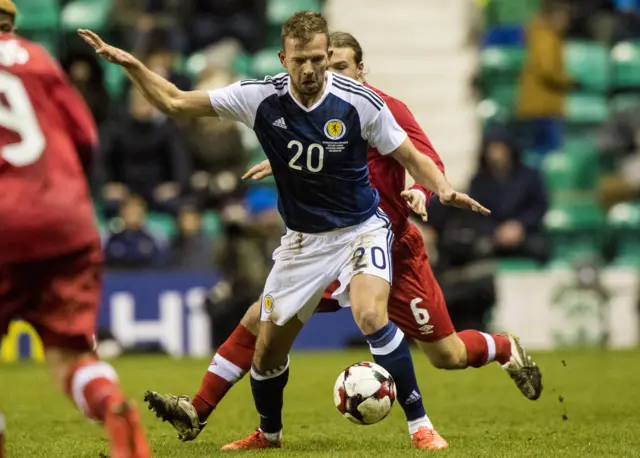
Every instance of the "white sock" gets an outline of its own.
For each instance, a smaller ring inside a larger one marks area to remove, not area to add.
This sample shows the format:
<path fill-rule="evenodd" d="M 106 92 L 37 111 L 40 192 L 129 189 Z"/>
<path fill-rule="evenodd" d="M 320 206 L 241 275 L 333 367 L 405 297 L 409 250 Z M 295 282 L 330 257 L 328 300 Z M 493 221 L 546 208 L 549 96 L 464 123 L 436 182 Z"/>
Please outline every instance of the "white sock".
<path fill-rule="evenodd" d="M 429 418 L 425 414 L 425 416 L 415 420 L 408 421 L 408 425 L 409 433 L 411 436 L 417 432 L 419 428 L 423 427 L 427 427 L 429 429 L 434 429 L 432 424 Z"/>
<path fill-rule="evenodd" d="M 282 438 L 282 430 L 276 433 L 269 433 L 263 432 L 263 433 L 265 437 L 269 442 L 276 443 L 280 442 Z"/>

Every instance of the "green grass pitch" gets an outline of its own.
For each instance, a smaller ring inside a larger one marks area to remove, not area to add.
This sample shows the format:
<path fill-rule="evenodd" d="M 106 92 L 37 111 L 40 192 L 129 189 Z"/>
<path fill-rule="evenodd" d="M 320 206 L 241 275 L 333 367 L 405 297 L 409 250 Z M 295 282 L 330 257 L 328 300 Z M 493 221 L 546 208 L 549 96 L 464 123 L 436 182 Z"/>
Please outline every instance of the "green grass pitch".
<path fill-rule="evenodd" d="M 440 433 L 449 441 L 450 450 L 438 454 L 455 457 L 570 457 L 640 457 L 640 352 L 608 352 L 592 350 L 560 352 L 536 355 L 544 375 L 545 391 L 538 402 L 527 401 L 498 366 L 454 372 L 437 371 L 430 366 L 421 354 L 414 353 L 420 383 L 428 412 Z M 417 456 L 425 454 L 411 448 L 401 408 L 396 405 L 390 417 L 379 424 L 365 427 L 352 424 L 341 417 L 333 405 L 332 388 L 339 371 L 353 362 L 371 359 L 365 350 L 333 353 L 295 353 L 292 357 L 292 371 L 285 397 L 284 421 L 285 425 L 284 449 L 241 454 L 244 456 L 349 457 Z M 43 366 L 19 365 L 0 366 L 0 405 L 7 418 L 8 457 L 13 458 L 98 457 L 109 452 L 100 428 L 83 420 L 71 404 L 50 385 Z M 247 380 L 243 380 L 221 404 L 198 439 L 190 443 L 179 442 L 173 429 L 166 423 L 162 423 L 144 408 L 143 415 L 155 458 L 216 456 L 221 445 L 250 433 L 257 423 Z M 155 357 L 132 357 L 114 361 L 126 391 L 139 402 L 145 389 L 193 395 L 209 362 Z"/>

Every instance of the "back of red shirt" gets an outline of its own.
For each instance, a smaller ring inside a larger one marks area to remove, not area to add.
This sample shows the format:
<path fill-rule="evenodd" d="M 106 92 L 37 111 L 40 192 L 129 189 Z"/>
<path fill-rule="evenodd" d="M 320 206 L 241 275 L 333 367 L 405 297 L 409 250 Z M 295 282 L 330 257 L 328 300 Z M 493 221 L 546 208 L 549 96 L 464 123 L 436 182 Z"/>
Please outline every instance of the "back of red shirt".
<path fill-rule="evenodd" d="M 77 92 L 70 84 L 59 67 L 41 46 L 9 34 L 0 34 L 0 264 L 44 259 L 73 252 L 99 240 L 95 226 L 92 205 L 79 153 L 89 154 L 97 142 L 96 128 L 90 112 Z"/>
<path fill-rule="evenodd" d="M 382 156 L 375 148 L 370 148 L 368 154 L 369 176 L 373 187 L 378 190 L 380 197 L 380 206 L 387 214 L 391 220 L 395 234 L 398 236 L 405 230 L 411 210 L 400 194 L 405 190 L 406 174 L 404 167 L 390 155 Z M 418 151 L 432 159 L 444 174 L 444 168 L 443 162 L 433 147 L 429 139 L 407 106 L 402 102 L 365 83 L 365 85 L 375 91 L 384 100 L 399 126 L 404 130 Z M 412 187 L 412 189 L 418 189 L 425 193 L 428 201 L 432 193 L 418 185 Z"/>

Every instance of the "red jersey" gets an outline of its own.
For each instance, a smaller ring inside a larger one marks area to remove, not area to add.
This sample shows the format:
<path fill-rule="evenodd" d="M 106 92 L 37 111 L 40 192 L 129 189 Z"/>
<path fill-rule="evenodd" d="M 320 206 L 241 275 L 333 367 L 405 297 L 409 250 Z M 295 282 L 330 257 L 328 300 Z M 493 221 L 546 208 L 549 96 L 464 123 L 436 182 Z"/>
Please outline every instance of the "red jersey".
<path fill-rule="evenodd" d="M 44 259 L 73 252 L 99 240 L 94 221 L 93 210 L 79 152 L 89 155 L 97 141 L 96 127 L 91 114 L 80 96 L 67 80 L 63 72 L 41 46 L 10 34 L 0 34 L 0 265 L 11 263 Z"/>
<path fill-rule="evenodd" d="M 374 148 L 370 147 L 368 154 L 369 176 L 372 186 L 377 189 L 380 196 L 380 206 L 389 216 L 396 234 L 400 234 L 404 232 L 411 210 L 400 194 L 405 188 L 406 173 L 404 167 L 389 155 L 383 156 Z M 443 173 L 445 172 L 443 163 L 427 136 L 420 126 L 407 106 L 402 102 L 365 83 L 367 87 L 376 92 L 386 103 L 398 124 L 406 133 L 418 151 L 432 159 Z M 425 193 L 428 202 L 432 193 L 421 186 L 415 185 L 410 188 L 417 189 Z"/>

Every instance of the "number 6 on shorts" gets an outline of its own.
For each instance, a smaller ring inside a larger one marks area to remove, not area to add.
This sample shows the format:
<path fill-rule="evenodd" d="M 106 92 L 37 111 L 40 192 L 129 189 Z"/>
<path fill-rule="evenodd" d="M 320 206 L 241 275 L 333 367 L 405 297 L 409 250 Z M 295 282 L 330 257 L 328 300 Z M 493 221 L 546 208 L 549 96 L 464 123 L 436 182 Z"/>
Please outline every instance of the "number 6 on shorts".
<path fill-rule="evenodd" d="M 426 309 L 420 308 L 417 305 L 424 300 L 420 298 L 414 298 L 410 303 L 410 307 L 413 314 L 415 320 L 418 325 L 424 325 L 428 323 L 430 319 L 430 315 Z"/>

